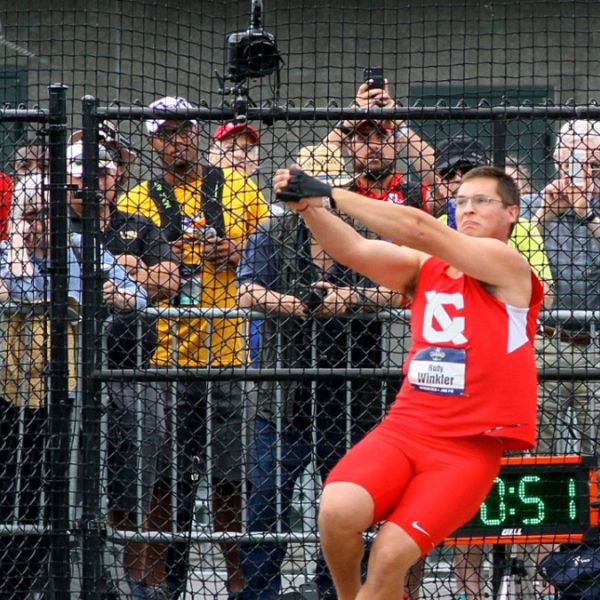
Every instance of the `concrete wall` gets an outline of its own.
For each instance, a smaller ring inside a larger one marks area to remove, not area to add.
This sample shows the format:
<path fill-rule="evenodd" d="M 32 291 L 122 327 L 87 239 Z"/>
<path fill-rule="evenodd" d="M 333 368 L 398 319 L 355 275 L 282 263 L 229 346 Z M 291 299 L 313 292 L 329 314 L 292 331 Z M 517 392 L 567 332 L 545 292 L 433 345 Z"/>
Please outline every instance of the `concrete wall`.
<path fill-rule="evenodd" d="M 471 0 L 440 2 L 425 1 L 305 0 L 265 0 L 265 28 L 276 34 L 286 63 L 282 73 L 282 96 L 299 103 L 332 99 L 348 102 L 365 65 L 382 63 L 390 79 L 396 83 L 395 94 L 405 100 L 410 89 L 423 85 L 466 85 L 546 86 L 554 90 L 557 99 L 573 97 L 582 102 L 597 95 L 600 4 L 594 0 L 582 2 L 530 1 L 479 2 Z M 74 100 L 89 92 L 107 101 L 117 98 L 125 103 L 138 99 L 146 103 L 158 95 L 175 92 L 212 103 L 218 100 L 212 70 L 223 70 L 224 33 L 248 27 L 251 0 L 151 1 L 135 0 L 22 0 L 16 3 L 1 0 L 0 11 L 3 39 L 0 56 L 5 66 L 16 65 L 28 69 L 30 85 L 29 101 L 45 101 L 47 83 L 61 80 L 70 86 Z M 266 85 L 252 86 L 256 100 L 270 96 Z M 40 58 L 28 58 L 16 52 L 13 43 Z"/>

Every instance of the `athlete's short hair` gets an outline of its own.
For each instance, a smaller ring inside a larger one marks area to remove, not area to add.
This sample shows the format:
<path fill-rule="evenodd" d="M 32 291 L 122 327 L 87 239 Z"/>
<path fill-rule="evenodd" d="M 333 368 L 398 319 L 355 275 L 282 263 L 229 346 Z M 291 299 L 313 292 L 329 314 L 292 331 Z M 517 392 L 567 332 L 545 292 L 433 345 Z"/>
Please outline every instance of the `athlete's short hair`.
<path fill-rule="evenodd" d="M 461 184 L 470 180 L 478 178 L 483 178 L 495 180 L 496 184 L 497 192 L 500 196 L 504 205 L 513 205 L 520 206 L 520 192 L 515 180 L 504 171 L 494 166 L 481 166 L 468 171 L 461 180 Z"/>

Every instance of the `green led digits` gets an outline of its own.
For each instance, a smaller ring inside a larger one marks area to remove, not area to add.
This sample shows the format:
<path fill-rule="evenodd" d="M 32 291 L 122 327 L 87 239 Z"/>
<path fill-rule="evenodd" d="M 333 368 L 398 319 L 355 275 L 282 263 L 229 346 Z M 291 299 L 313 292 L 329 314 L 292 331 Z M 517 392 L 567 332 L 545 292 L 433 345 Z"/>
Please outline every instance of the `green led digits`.
<path fill-rule="evenodd" d="M 536 535 L 552 535 L 568 533 L 582 533 L 590 522 L 589 496 L 591 489 L 588 465 L 533 464 L 507 467 L 503 468 L 495 479 L 489 494 L 474 517 L 458 531 L 462 535 L 495 535 L 501 537 Z"/>
<path fill-rule="evenodd" d="M 500 477 L 496 477 L 494 481 L 494 488 L 486 500 L 481 506 L 480 511 L 480 516 L 481 520 L 484 524 L 489 526 L 500 525 L 506 520 L 506 505 L 505 500 L 506 490 L 506 486 L 504 482 Z M 490 501 L 493 491 L 497 489 L 498 499 L 498 514 L 497 518 L 490 518 L 489 513 L 488 502 Z"/>
<path fill-rule="evenodd" d="M 572 521 L 576 520 L 578 514 L 576 500 L 576 483 L 575 479 L 571 478 L 569 480 L 568 494 L 569 492 L 569 517 Z"/>
<path fill-rule="evenodd" d="M 577 478 L 560 472 L 546 472 L 542 474 L 510 472 L 501 474 L 495 478 L 493 486 L 474 521 L 479 521 L 484 527 L 518 527 L 544 525 L 548 523 L 574 523 L 580 518 L 578 507 Z"/>
<path fill-rule="evenodd" d="M 543 501 L 537 496 L 528 496 L 526 488 L 527 484 L 540 482 L 541 478 L 537 475 L 523 476 L 519 482 L 518 493 L 521 502 L 528 505 L 537 505 L 537 516 L 528 518 L 523 518 L 523 524 L 528 525 L 536 525 L 543 522 L 545 518 L 545 506 Z"/>

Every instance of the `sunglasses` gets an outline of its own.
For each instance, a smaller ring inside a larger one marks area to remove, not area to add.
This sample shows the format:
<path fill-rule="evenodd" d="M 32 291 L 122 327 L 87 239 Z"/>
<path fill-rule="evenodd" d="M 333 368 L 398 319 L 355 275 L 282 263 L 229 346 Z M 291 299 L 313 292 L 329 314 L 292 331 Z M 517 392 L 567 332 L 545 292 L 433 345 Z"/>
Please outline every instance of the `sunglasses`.
<path fill-rule="evenodd" d="M 158 129 L 154 136 L 164 141 L 169 141 L 175 138 L 180 136 L 187 137 L 192 137 L 195 133 L 195 125 L 189 121 L 178 126 L 170 127 L 162 127 Z"/>

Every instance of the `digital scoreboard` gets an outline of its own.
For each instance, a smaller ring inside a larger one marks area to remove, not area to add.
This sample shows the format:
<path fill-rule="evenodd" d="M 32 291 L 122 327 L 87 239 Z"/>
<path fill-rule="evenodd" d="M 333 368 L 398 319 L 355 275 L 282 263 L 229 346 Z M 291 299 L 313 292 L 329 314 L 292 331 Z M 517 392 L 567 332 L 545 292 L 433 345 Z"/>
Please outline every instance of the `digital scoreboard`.
<path fill-rule="evenodd" d="M 594 457 L 584 457 L 575 455 L 556 456 L 509 457 L 502 460 L 502 467 L 488 496 L 475 516 L 446 540 L 446 544 L 576 542 L 582 540 L 586 531 L 598 524 L 598 510 L 590 505 L 597 497 L 597 476 Z"/>

